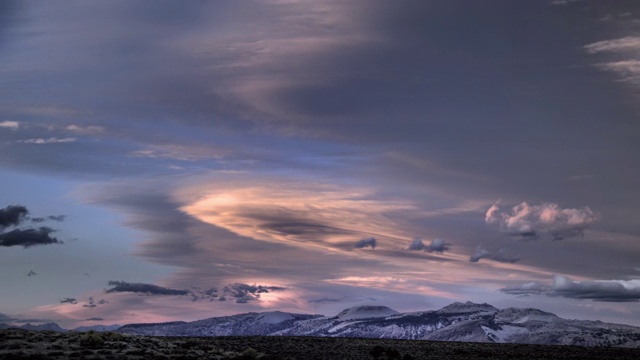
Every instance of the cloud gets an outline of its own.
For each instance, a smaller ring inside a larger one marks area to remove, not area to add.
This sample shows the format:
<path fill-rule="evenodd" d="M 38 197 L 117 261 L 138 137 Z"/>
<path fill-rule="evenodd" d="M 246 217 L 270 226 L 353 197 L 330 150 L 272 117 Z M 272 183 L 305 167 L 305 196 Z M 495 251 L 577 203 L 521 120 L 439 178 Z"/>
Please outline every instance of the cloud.
<path fill-rule="evenodd" d="M 306 301 L 309 303 L 317 303 L 334 302 L 338 302 L 342 301 L 341 299 L 333 298 L 321 298 L 317 299 L 313 299 Z"/>
<path fill-rule="evenodd" d="M 499 226 L 500 231 L 509 235 L 515 237 L 525 240 L 534 240 L 544 235 L 551 237 L 554 240 L 560 240 L 573 237 L 582 236 L 585 229 L 599 218 L 588 206 L 581 209 L 561 209 L 557 204 L 551 203 L 545 203 L 541 205 L 535 205 L 531 206 L 524 202 L 512 208 L 511 212 L 501 211 L 497 203 L 491 206 L 487 211 L 485 215 L 485 223 Z"/>
<path fill-rule="evenodd" d="M 434 252 L 441 253 L 445 252 L 449 250 L 450 245 L 445 242 L 444 240 L 440 239 L 435 239 L 424 249 L 428 252 Z"/>
<path fill-rule="evenodd" d="M 584 0 L 552 0 L 551 3 L 553 5 L 561 5 L 559 6 L 566 5 L 570 5 L 568 4 L 579 2 Z"/>
<path fill-rule="evenodd" d="M 199 220 L 228 230 L 236 234 L 257 240 L 293 245 L 298 247 L 339 250 L 345 251 L 354 246 L 353 238 L 383 238 L 387 241 L 404 241 L 404 232 L 398 229 L 403 225 L 398 213 L 415 210 L 415 206 L 407 202 L 375 200 L 375 194 L 371 190 L 359 188 L 342 187 L 335 184 L 325 184 L 260 176 L 259 181 L 250 178 L 238 179 L 231 175 L 233 182 L 222 179 L 216 182 L 205 182 L 199 188 L 189 189 L 193 194 L 177 194 L 188 203 L 179 209 Z M 362 245 L 371 246 L 374 242 L 357 242 L 356 247 Z"/>
<path fill-rule="evenodd" d="M 66 219 L 66 215 L 51 215 L 47 217 L 47 219 L 60 222 L 64 221 Z"/>
<path fill-rule="evenodd" d="M 354 246 L 356 248 L 361 249 L 366 247 L 370 247 L 375 250 L 377 243 L 377 242 L 375 238 L 371 237 L 372 238 L 365 238 L 358 241 Z"/>
<path fill-rule="evenodd" d="M 584 46 L 587 52 L 592 54 L 602 52 L 615 52 L 631 50 L 636 50 L 640 49 L 640 37 L 630 36 L 617 39 L 600 41 L 590 44 Z"/>
<path fill-rule="evenodd" d="M 85 321 L 104 321 L 104 318 L 98 317 L 93 317 L 85 319 Z"/>
<path fill-rule="evenodd" d="M 76 298 L 64 298 L 59 301 L 61 303 L 77 304 L 78 302 Z"/>
<path fill-rule="evenodd" d="M 589 299 L 594 301 L 609 302 L 635 302 L 640 301 L 640 279 L 626 280 L 601 280 L 579 281 L 573 280 L 565 276 L 557 275 L 553 277 L 553 282 L 550 286 L 536 282 L 529 282 L 518 286 L 502 288 L 499 291 L 509 294 L 516 295 L 540 295 L 578 299 Z"/>
<path fill-rule="evenodd" d="M 5 227 L 18 225 L 25 220 L 29 213 L 26 207 L 19 205 L 10 205 L 0 210 L 0 230 Z"/>
<path fill-rule="evenodd" d="M 614 72 L 623 77 L 623 80 L 633 80 L 640 76 L 640 60 L 624 60 L 618 61 L 598 64 L 596 66 L 603 70 Z"/>
<path fill-rule="evenodd" d="M 46 144 L 63 143 L 67 143 L 76 142 L 78 138 L 61 138 L 51 137 L 46 139 L 44 138 L 36 138 L 23 140 L 19 140 L 18 142 L 28 144 L 35 144 L 39 145 Z"/>
<path fill-rule="evenodd" d="M 424 250 L 425 248 L 425 246 L 422 239 L 418 238 L 415 238 L 410 244 L 408 248 L 408 250 L 416 251 L 417 250 Z"/>
<path fill-rule="evenodd" d="M 498 262 L 509 263 L 514 263 L 520 260 L 520 258 L 510 253 L 510 251 L 504 248 L 499 249 L 497 252 L 491 252 L 487 250 L 481 246 L 478 246 L 474 254 L 470 256 L 469 261 L 475 263 L 482 259 L 486 259 L 491 260 Z"/>
<path fill-rule="evenodd" d="M 89 126 L 81 126 L 73 124 L 68 126 L 65 128 L 69 131 L 85 135 L 95 135 L 104 133 L 105 129 L 104 127 L 100 126 L 91 125 Z"/>
<path fill-rule="evenodd" d="M 0 323 L 7 323 L 11 322 L 20 323 L 41 323 L 52 322 L 52 320 L 50 319 L 25 318 L 22 318 L 10 316 L 2 313 L 0 313 Z"/>
<path fill-rule="evenodd" d="M 287 289 L 283 287 L 274 286 L 252 285 L 241 283 L 235 283 L 224 287 L 224 296 L 219 300 L 224 302 L 223 297 L 226 301 L 226 297 L 230 297 L 235 299 L 236 303 L 246 303 L 260 299 L 260 294 L 267 293 L 274 291 L 283 291 Z"/>
<path fill-rule="evenodd" d="M 16 229 L 9 232 L 0 234 L 0 246 L 8 247 L 15 246 L 22 246 L 26 248 L 37 245 L 58 244 L 62 244 L 63 242 L 49 235 L 56 231 L 48 227 L 41 227 L 37 229 L 25 229 L 27 230 Z"/>
<path fill-rule="evenodd" d="M 99 301 L 95 301 L 93 297 L 89 297 L 88 301 L 87 303 L 82 305 L 82 307 L 89 308 L 95 308 L 99 306 L 99 305 L 103 305 L 108 303 L 109 302 L 101 298 Z"/>
<path fill-rule="evenodd" d="M 0 123 L 0 127 L 5 128 L 7 128 L 15 130 L 19 128 L 19 122 L 15 121 L 3 121 L 1 122 Z"/>
<path fill-rule="evenodd" d="M 66 215 L 50 215 L 52 216 L 42 217 L 38 217 L 30 218 L 30 221 L 36 223 L 44 222 L 45 221 L 49 220 L 61 222 L 66 218 Z"/>
<path fill-rule="evenodd" d="M 113 287 L 104 291 L 108 293 L 119 292 L 125 292 L 140 293 L 148 295 L 187 295 L 192 292 L 188 290 L 184 290 L 172 289 L 163 287 L 151 284 L 139 283 L 130 283 L 123 281 L 109 281 L 108 285 Z"/>
<path fill-rule="evenodd" d="M 423 250 L 431 253 L 433 252 L 442 253 L 449 250 L 450 245 L 441 239 L 433 239 L 429 245 L 424 245 L 423 240 L 419 238 L 415 238 L 409 245 L 408 250 L 414 251 L 417 250 Z"/>
<path fill-rule="evenodd" d="M 138 293 L 148 295 L 156 295 L 179 296 L 189 295 L 193 301 L 204 299 L 223 301 L 230 299 L 235 299 L 236 303 L 246 303 L 260 299 L 260 294 L 267 293 L 274 291 L 283 291 L 287 288 L 277 286 L 251 285 L 243 283 L 235 283 L 225 286 L 220 295 L 215 287 L 204 290 L 199 288 L 185 289 L 173 289 L 151 284 L 139 283 L 130 283 L 122 281 L 109 281 L 108 285 L 113 287 L 104 291 L 108 293 L 119 292 L 125 292 Z"/>

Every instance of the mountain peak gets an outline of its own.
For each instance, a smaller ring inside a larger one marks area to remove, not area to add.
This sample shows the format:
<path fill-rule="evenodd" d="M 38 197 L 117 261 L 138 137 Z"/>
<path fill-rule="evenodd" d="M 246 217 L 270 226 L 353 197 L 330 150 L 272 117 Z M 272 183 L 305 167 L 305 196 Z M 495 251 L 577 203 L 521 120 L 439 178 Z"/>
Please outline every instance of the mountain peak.
<path fill-rule="evenodd" d="M 496 313 L 498 309 L 487 303 L 478 304 L 468 301 L 464 303 L 460 302 L 455 302 L 440 309 L 436 312 L 443 313 L 460 313 L 481 312 Z"/>
<path fill-rule="evenodd" d="M 335 317 L 341 320 L 363 319 L 370 318 L 374 318 L 390 316 L 394 315 L 399 314 L 398 312 L 385 306 L 367 305 L 363 305 L 346 309 L 339 313 Z"/>

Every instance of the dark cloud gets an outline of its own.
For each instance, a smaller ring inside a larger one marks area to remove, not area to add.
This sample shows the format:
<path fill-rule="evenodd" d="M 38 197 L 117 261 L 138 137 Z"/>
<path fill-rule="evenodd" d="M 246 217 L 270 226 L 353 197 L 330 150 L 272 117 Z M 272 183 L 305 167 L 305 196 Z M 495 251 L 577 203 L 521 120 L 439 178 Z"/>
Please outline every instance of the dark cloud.
<path fill-rule="evenodd" d="M 66 216 L 67 215 L 51 215 L 46 217 L 34 217 L 30 218 L 30 221 L 36 223 L 40 223 L 49 220 L 61 222 L 65 220 Z"/>
<path fill-rule="evenodd" d="M 76 298 L 64 298 L 60 300 L 60 303 L 66 303 L 73 304 L 77 304 L 78 302 Z"/>
<path fill-rule="evenodd" d="M 188 290 L 184 290 L 172 289 L 163 287 L 151 284 L 139 283 L 130 283 L 123 281 L 109 281 L 108 285 L 113 287 L 104 291 L 108 293 L 119 292 L 124 292 L 139 293 L 149 295 L 187 295 L 192 292 Z"/>
<path fill-rule="evenodd" d="M 91 308 L 95 308 L 99 306 L 99 305 L 103 305 L 108 303 L 108 301 L 101 299 L 97 301 L 95 301 L 93 297 L 89 297 L 87 303 L 83 304 L 82 307 Z"/>
<path fill-rule="evenodd" d="M 432 252 L 442 253 L 448 251 L 450 247 L 450 244 L 446 243 L 444 240 L 440 239 L 434 239 L 425 249 L 426 251 L 431 253 Z"/>
<path fill-rule="evenodd" d="M 18 225 L 26 219 L 29 213 L 26 207 L 19 205 L 10 205 L 0 210 L 0 230 L 9 226 L 14 226 Z"/>
<path fill-rule="evenodd" d="M 60 222 L 64 221 L 66 219 L 66 215 L 51 215 L 47 217 L 47 219 Z"/>
<path fill-rule="evenodd" d="M 219 297 L 217 288 L 211 288 L 203 290 L 204 289 L 198 288 L 197 287 L 192 289 L 190 294 L 192 298 L 192 301 L 197 301 L 203 299 L 208 299 L 209 301 L 213 301 L 217 299 Z"/>
<path fill-rule="evenodd" d="M 354 246 L 355 248 L 360 249 L 367 247 L 371 247 L 372 249 L 376 249 L 377 242 L 375 238 L 371 237 L 372 238 L 365 238 L 358 241 Z"/>
<path fill-rule="evenodd" d="M 57 244 L 62 244 L 63 242 L 49 235 L 56 231 L 48 227 L 41 227 L 37 229 L 24 229 L 26 230 L 16 229 L 9 232 L 0 234 L 0 246 L 8 247 L 15 246 L 22 246 L 25 248 L 38 245 Z"/>
<path fill-rule="evenodd" d="M 441 239 L 433 239 L 429 245 L 424 245 L 423 240 L 416 237 L 409 245 L 408 250 L 416 251 L 417 250 L 422 250 L 426 251 L 430 253 L 436 252 L 437 253 L 442 253 L 448 251 L 451 245 L 447 243 Z"/>
<path fill-rule="evenodd" d="M 602 280 L 576 281 L 564 276 L 556 275 L 553 280 L 553 284 L 550 286 L 535 282 L 526 283 L 518 286 L 502 288 L 500 291 L 508 294 L 525 296 L 530 295 L 542 295 L 554 297 L 561 297 L 577 299 L 589 299 L 594 301 L 609 302 L 635 302 L 640 301 L 640 279 L 626 280 Z"/>
<path fill-rule="evenodd" d="M 510 263 L 514 263 L 520 260 L 519 257 L 511 253 L 508 249 L 502 248 L 495 252 L 489 251 L 481 246 L 478 246 L 474 254 L 470 256 L 469 261 L 475 263 L 482 259 L 486 259 L 498 262 Z"/>
<path fill-rule="evenodd" d="M 252 285 L 241 283 L 235 283 L 224 287 L 223 293 L 225 295 L 218 300 L 225 301 L 221 299 L 231 298 L 235 299 L 236 303 L 246 303 L 260 299 L 260 294 L 267 293 L 274 291 L 283 291 L 287 289 L 283 287 L 274 286 Z"/>
<path fill-rule="evenodd" d="M 413 239 L 408 248 L 408 250 L 416 251 L 425 249 L 425 246 L 422 239 L 418 238 L 414 239 L 414 241 Z"/>
<path fill-rule="evenodd" d="M 535 240 L 544 235 L 549 237 L 554 240 L 561 240 L 567 238 L 582 236 L 585 229 L 599 218 L 589 207 L 578 209 L 562 209 L 557 204 L 549 203 L 545 203 L 541 205 L 530 205 L 525 202 L 513 207 L 510 212 L 500 210 L 497 203 L 491 206 L 487 211 L 485 215 L 485 222 L 488 224 L 497 225 L 500 231 L 510 236 L 516 237 L 525 240 Z"/>
<path fill-rule="evenodd" d="M 96 317 L 93 317 L 85 319 L 85 321 L 104 321 L 104 318 Z"/>

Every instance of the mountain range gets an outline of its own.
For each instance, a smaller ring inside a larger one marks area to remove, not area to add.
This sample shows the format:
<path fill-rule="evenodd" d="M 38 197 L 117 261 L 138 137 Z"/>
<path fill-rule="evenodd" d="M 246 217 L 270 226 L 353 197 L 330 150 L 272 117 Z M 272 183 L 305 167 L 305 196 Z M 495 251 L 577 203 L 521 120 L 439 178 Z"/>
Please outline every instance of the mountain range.
<path fill-rule="evenodd" d="M 640 327 L 594 321 L 564 319 L 548 312 L 532 308 L 511 308 L 499 309 L 488 304 L 464 303 L 456 302 L 438 310 L 402 313 L 384 306 L 360 306 L 347 309 L 334 316 L 300 314 L 276 311 L 258 313 L 254 312 L 222 317 L 216 317 L 190 322 L 148 323 L 90 327 L 73 329 L 77 331 L 115 331 L 126 334 L 157 336 L 296 336 L 378 338 L 424 340 L 563 345 L 640 347 Z M 28 324 L 21 327 L 27 329 L 65 331 L 54 323 L 37 326 Z M 0 323 L 0 328 L 8 326 Z"/>
<path fill-rule="evenodd" d="M 598 346 L 640 347 L 640 328 L 633 326 L 592 321 L 563 319 L 551 313 L 532 308 L 512 308 L 498 309 L 488 304 L 462 303 L 456 302 L 438 310 L 406 313 L 401 313 L 384 306 L 359 306 L 345 310 L 334 316 L 311 315 L 280 312 L 247 313 L 231 316 L 211 318 L 192 322 L 153 324 L 132 324 L 123 326 L 116 331 L 123 333 L 143 335 L 172 336 L 245 336 L 249 335 L 290 336 L 346 337 L 478 342 L 544 344 Z"/>

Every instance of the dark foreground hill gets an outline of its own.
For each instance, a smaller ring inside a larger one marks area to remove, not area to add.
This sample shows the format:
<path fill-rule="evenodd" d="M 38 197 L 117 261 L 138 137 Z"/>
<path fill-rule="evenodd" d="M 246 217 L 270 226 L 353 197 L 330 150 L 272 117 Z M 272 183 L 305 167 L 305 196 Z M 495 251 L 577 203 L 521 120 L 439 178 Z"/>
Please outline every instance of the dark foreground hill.
<path fill-rule="evenodd" d="M 376 359 L 380 360 L 391 359 L 407 360 L 414 359 L 469 359 L 547 359 L 551 360 L 574 359 L 613 359 L 620 360 L 640 358 L 640 349 L 595 347 L 481 343 L 450 342 L 378 339 L 314 337 L 257 336 L 235 337 L 160 337 L 125 335 L 117 333 L 32 331 L 20 329 L 0 330 L 0 359 L 209 359 L 254 359 L 271 360 L 275 359 L 304 360 Z"/>

